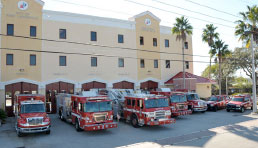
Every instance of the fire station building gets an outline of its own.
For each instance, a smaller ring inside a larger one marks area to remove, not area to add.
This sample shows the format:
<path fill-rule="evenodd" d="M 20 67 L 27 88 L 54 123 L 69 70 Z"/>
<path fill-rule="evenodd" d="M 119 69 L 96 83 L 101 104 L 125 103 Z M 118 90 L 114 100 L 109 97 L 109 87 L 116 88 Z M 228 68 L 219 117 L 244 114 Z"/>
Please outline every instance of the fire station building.
<path fill-rule="evenodd" d="M 15 94 L 24 93 L 38 93 L 46 95 L 47 101 L 55 105 L 55 94 L 61 92 L 72 93 L 93 88 L 129 88 L 154 89 L 158 87 L 164 87 L 164 83 L 182 70 L 182 46 L 181 41 L 176 40 L 176 36 L 171 34 L 171 27 L 163 26 L 160 25 L 161 20 L 156 16 L 148 11 L 133 16 L 127 20 L 108 18 L 63 12 L 43 10 L 44 2 L 40 0 L 0 0 L 0 19 L 1 23 L 0 32 L 0 46 L 1 50 L 0 55 L 0 63 L 1 67 L 0 76 L 0 108 L 4 108 L 11 114 L 13 106 L 13 99 Z M 193 60 L 192 56 L 185 56 L 186 71 L 193 74 Z M 192 37 L 188 35 L 185 44 L 185 54 L 192 55 Z M 55 112 L 55 107 L 50 111 Z"/>

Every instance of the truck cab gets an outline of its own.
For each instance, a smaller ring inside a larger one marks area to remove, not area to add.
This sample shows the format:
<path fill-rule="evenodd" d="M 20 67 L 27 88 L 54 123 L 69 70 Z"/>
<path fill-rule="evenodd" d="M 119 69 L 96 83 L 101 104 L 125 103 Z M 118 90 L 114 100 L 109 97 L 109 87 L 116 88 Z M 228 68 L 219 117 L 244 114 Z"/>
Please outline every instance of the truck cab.
<path fill-rule="evenodd" d="M 229 112 L 232 110 L 237 111 L 243 112 L 242 113 L 248 108 L 250 108 L 252 111 L 253 107 L 253 103 L 251 97 L 248 95 L 236 95 L 238 96 L 234 96 L 230 102 L 228 103 L 226 108 L 228 113 Z"/>
<path fill-rule="evenodd" d="M 22 95 L 16 95 L 15 102 L 14 110 L 15 118 L 15 126 L 17 134 L 20 137 L 24 135 L 24 134 L 31 133 L 45 132 L 46 134 L 50 134 L 50 130 L 51 122 L 49 117 L 46 112 L 45 105 L 45 97 L 42 95 L 35 95 L 26 94 Z"/>
<path fill-rule="evenodd" d="M 59 104 L 59 116 L 61 120 L 65 120 L 74 124 L 77 131 L 83 131 L 81 130 L 90 131 L 101 130 L 111 128 L 117 128 L 117 123 L 113 121 L 113 117 L 112 102 L 107 96 L 100 95 L 90 92 L 83 92 L 82 95 L 69 95 L 65 94 L 61 95 L 58 96 Z"/>
<path fill-rule="evenodd" d="M 154 95 L 140 94 L 136 94 L 132 96 L 126 96 L 124 101 L 123 112 L 123 117 L 127 120 L 125 121 L 131 122 L 132 126 L 134 127 L 138 127 L 146 125 L 152 126 L 155 125 L 159 125 L 170 124 L 175 123 L 175 119 L 171 118 L 171 113 L 169 105 L 169 101 L 167 97 L 163 96 Z"/>
<path fill-rule="evenodd" d="M 188 108 L 192 110 L 194 112 L 200 112 L 205 113 L 205 112 L 207 109 L 207 105 L 205 101 L 201 100 L 198 94 L 196 93 L 186 93 L 186 95 L 188 103 Z"/>

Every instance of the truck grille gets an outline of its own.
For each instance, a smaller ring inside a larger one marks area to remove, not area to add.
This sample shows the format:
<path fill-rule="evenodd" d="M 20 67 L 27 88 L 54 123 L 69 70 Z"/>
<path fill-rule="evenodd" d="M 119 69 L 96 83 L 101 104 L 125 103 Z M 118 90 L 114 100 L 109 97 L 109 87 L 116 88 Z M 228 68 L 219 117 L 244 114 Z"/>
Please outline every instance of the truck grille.
<path fill-rule="evenodd" d="M 155 114 L 156 119 L 159 119 L 167 117 L 165 115 L 165 111 L 156 111 Z"/>
<path fill-rule="evenodd" d="M 185 105 L 183 104 L 177 104 L 177 109 L 180 110 L 184 110 L 185 109 Z"/>
<path fill-rule="evenodd" d="M 32 126 L 41 125 L 43 122 L 43 117 L 39 118 L 39 117 L 35 118 L 28 118 L 27 121 L 30 126 Z"/>
<path fill-rule="evenodd" d="M 104 122 L 106 120 L 107 114 L 108 113 L 95 113 L 93 116 L 95 121 L 98 122 Z"/>

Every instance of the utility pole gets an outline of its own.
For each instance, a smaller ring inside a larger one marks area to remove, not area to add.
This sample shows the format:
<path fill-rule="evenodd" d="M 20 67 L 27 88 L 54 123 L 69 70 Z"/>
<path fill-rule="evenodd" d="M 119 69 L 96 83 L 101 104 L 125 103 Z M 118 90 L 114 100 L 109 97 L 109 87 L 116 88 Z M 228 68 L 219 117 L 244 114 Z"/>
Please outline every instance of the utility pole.
<path fill-rule="evenodd" d="M 257 106 L 256 91 L 256 81 L 255 66 L 255 49 L 253 47 L 253 34 L 251 31 L 251 41 L 252 57 L 252 74 L 253 86 L 252 90 L 253 88 L 253 113 L 256 113 L 257 111 Z"/>
<path fill-rule="evenodd" d="M 182 47 L 183 61 L 183 88 L 186 89 L 185 75 L 185 60 L 184 47 L 184 40 L 182 40 Z"/>

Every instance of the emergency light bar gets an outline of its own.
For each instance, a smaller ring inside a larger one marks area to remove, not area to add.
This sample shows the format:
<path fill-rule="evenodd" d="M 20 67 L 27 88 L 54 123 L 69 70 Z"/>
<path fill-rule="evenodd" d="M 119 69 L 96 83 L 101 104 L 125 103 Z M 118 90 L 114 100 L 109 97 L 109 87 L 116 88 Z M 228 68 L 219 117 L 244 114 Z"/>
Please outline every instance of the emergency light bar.
<path fill-rule="evenodd" d="M 109 98 L 107 97 L 96 97 L 92 98 L 87 98 L 87 100 L 104 100 Z"/>

